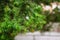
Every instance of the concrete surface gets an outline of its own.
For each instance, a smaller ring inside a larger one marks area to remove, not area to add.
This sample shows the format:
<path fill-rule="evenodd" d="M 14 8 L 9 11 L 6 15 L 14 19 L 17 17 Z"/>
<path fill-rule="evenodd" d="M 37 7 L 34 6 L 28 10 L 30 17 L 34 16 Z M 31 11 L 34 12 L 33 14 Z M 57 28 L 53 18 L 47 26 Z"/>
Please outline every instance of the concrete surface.
<path fill-rule="evenodd" d="M 15 37 L 15 40 L 60 40 L 60 33 L 54 32 L 44 32 L 43 34 L 39 32 L 36 32 L 32 33 L 31 32 L 24 34 L 20 34 Z"/>

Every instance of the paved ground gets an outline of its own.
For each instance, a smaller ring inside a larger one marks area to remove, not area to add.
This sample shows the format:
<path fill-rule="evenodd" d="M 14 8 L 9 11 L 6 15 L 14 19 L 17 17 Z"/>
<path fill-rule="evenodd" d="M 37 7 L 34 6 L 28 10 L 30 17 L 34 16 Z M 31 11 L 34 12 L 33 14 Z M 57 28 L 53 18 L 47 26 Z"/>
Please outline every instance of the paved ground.
<path fill-rule="evenodd" d="M 43 36 L 41 33 L 37 32 L 33 33 L 29 33 L 21 35 L 22 34 L 17 35 L 15 38 L 15 40 L 60 40 L 60 33 L 52 32 L 47 32 L 43 33 Z"/>

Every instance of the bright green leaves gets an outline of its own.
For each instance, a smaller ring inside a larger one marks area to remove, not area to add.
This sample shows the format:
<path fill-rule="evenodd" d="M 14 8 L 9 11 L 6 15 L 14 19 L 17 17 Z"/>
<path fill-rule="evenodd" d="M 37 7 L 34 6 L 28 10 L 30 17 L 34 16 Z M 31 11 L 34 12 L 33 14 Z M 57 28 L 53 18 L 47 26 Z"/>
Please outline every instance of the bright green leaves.
<path fill-rule="evenodd" d="M 0 35 L 0 40 L 4 39 L 5 40 L 13 40 L 13 37 L 19 33 L 19 32 L 22 33 L 27 32 L 31 32 L 29 31 L 33 32 L 37 30 L 37 31 L 43 29 L 43 25 L 46 24 L 45 18 L 46 19 L 45 15 L 42 15 L 42 7 L 39 5 L 29 0 L 9 0 L 9 2 L 6 2 L 6 5 L 4 5 L 3 11 L 4 9 L 3 13 L 4 11 L 4 16 L 3 20 L 0 24 L 0 33 L 1 37 Z M 4 0 L 4 2 L 5 2 L 5 1 Z M 5 36 L 5 34 L 6 34 L 6 35 Z M 9 37 L 9 38 L 8 39 L 8 37 Z"/>
<path fill-rule="evenodd" d="M 25 2 L 22 0 L 14 0 L 14 6 L 18 7 L 23 3 Z"/>
<path fill-rule="evenodd" d="M 18 16 L 19 15 L 19 11 L 20 9 L 16 7 L 15 6 L 12 10 L 12 11 L 14 15 L 14 16 Z"/>
<path fill-rule="evenodd" d="M 44 15 L 36 13 L 33 14 L 35 15 L 27 16 L 28 20 L 27 19 L 24 23 L 24 26 L 26 26 L 26 28 L 30 30 L 35 30 L 33 31 L 38 30 L 39 30 L 43 29 L 43 25 L 46 24 L 46 17 Z"/>
<path fill-rule="evenodd" d="M 11 9 L 8 7 L 10 6 L 6 6 L 4 9 L 5 12 L 9 12 Z"/>
<path fill-rule="evenodd" d="M 17 33 L 21 31 L 20 29 L 22 28 L 20 26 L 17 22 L 13 21 L 14 22 L 10 21 L 5 22 L 7 21 L 1 23 L 0 32 L 2 35 L 5 34 L 7 34 L 7 36 L 15 37 L 13 36 L 17 35 Z M 6 40 L 5 36 L 4 37 Z M 1 37 L 1 36 L 0 35 L 0 37 Z"/>
<path fill-rule="evenodd" d="M 34 11 L 38 13 L 42 13 L 42 7 L 39 5 L 37 5 L 34 9 Z"/>

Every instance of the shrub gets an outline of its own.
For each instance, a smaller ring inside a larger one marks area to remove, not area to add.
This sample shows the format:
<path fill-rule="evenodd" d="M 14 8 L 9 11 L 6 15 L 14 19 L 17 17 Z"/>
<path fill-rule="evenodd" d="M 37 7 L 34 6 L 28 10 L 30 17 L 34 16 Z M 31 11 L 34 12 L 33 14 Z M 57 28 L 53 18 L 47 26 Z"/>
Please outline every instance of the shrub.
<path fill-rule="evenodd" d="M 1 0 L 0 2 L 1 2 L 0 6 L 2 7 L 0 8 L 1 10 L 0 14 L 1 12 L 0 19 L 1 19 L 0 22 L 0 40 L 14 40 L 14 38 L 20 31 L 20 33 L 25 32 L 31 32 L 29 31 L 33 32 L 37 30 L 42 30 L 44 24 L 46 24 L 46 19 L 45 15 L 42 14 L 42 7 L 39 5 L 31 1 L 26 0 L 22 1 L 24 0 Z"/>

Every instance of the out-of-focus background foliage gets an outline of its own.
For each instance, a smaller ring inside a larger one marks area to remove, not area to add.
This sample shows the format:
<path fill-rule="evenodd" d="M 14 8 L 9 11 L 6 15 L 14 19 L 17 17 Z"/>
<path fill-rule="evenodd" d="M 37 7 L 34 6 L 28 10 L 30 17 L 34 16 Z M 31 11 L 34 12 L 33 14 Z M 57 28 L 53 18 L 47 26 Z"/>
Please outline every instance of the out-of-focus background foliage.
<path fill-rule="evenodd" d="M 49 12 L 46 13 L 48 14 L 43 14 L 43 10 L 41 5 L 39 4 L 41 3 L 48 4 L 49 6 L 50 2 L 52 2 L 56 1 L 60 2 L 60 0 L 0 0 L 0 40 L 14 40 L 14 37 L 19 33 L 31 32 L 38 31 L 42 31 L 43 30 L 44 32 L 44 29 L 43 29 L 46 24 L 51 21 L 54 22 L 60 22 L 60 13 L 59 15 L 60 11 L 59 13 L 57 9 L 53 10 L 55 11 L 55 14 L 49 14 Z"/>

